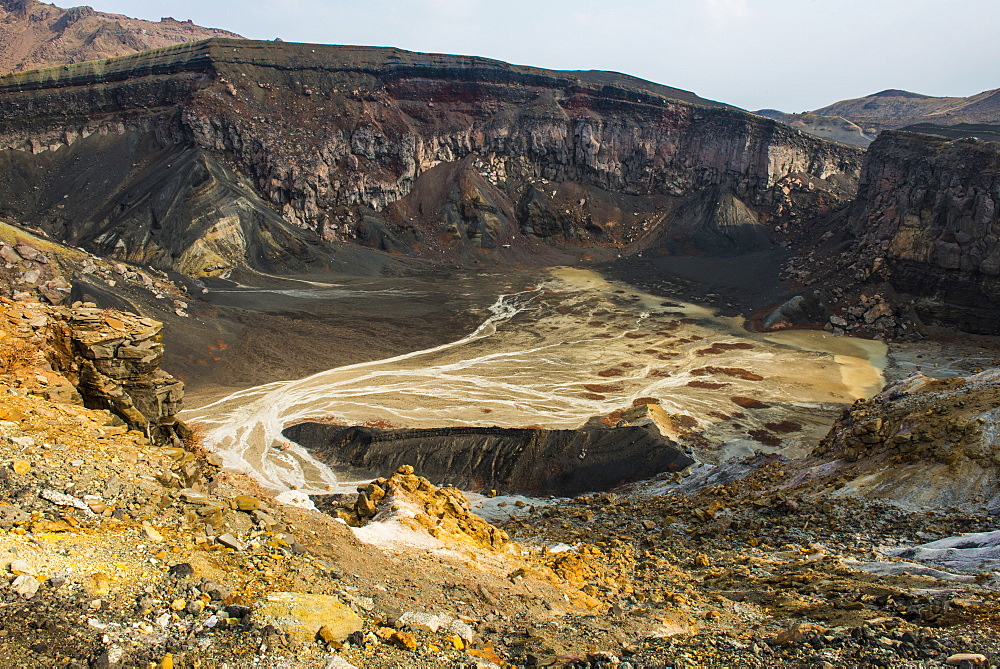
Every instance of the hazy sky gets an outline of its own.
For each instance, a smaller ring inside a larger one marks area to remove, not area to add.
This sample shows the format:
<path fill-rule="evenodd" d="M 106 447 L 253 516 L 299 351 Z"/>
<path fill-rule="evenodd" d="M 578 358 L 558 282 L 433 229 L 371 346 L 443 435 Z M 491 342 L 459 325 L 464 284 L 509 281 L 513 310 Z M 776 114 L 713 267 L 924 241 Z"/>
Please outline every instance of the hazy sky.
<path fill-rule="evenodd" d="M 1000 86 L 1000 0 L 604 0 L 152 0 L 90 0 L 96 9 L 154 20 L 167 16 L 237 32 L 249 38 L 324 43 L 394 46 L 417 51 L 479 55 L 515 63 L 555 69 L 606 69 L 627 73 L 752 110 L 768 107 L 797 112 L 894 87 L 932 95 L 964 96 Z"/>

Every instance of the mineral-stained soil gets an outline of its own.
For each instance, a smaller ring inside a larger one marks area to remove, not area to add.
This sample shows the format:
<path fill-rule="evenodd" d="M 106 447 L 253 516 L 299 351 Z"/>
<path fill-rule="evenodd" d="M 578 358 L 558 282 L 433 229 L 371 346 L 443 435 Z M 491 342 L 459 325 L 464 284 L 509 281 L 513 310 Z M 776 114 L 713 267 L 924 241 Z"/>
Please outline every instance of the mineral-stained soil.
<path fill-rule="evenodd" d="M 978 511 L 906 511 L 887 504 L 837 496 L 835 489 L 817 491 L 802 475 L 802 465 L 773 454 L 692 473 L 679 482 L 672 477 L 572 499 L 477 499 L 471 503 L 455 488 L 437 486 L 408 467 L 361 487 L 357 496 L 313 496 L 323 513 L 290 506 L 238 475 L 221 471 L 193 433 L 183 448 L 157 447 L 107 412 L 38 394 L 38 375 L 55 384 L 54 370 L 12 331 L 0 339 L 5 364 L 0 374 L 0 565 L 7 573 L 0 586 L 5 616 L 0 633 L 0 655 L 18 666 L 252 666 L 357 667 L 466 665 L 618 666 L 912 666 L 913 662 L 961 663 L 960 653 L 983 654 L 992 665 L 1000 660 L 996 634 L 1000 620 L 995 564 L 949 573 L 887 554 L 934 539 L 995 528 L 995 519 Z M 495 525 L 469 515 L 479 505 Z"/>
<path fill-rule="evenodd" d="M 993 368 L 977 374 L 940 379 L 930 378 L 918 372 L 889 386 L 870 400 L 858 402 L 846 412 L 812 454 L 828 464 L 815 467 L 823 472 L 819 479 L 838 488 L 837 494 L 889 499 L 913 508 L 950 505 L 959 507 L 984 509 L 993 514 L 1000 514 L 1000 451 L 995 426 L 1000 398 L 998 394 L 1000 370 Z"/>

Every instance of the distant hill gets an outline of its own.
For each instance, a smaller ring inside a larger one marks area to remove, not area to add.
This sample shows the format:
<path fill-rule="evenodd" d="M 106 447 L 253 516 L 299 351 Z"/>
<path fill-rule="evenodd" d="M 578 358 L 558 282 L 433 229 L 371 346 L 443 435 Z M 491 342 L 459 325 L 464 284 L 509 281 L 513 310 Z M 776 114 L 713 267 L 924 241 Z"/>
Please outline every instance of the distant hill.
<path fill-rule="evenodd" d="M 759 115 L 779 121 L 803 132 L 826 139 L 854 146 L 867 147 L 873 140 L 876 133 L 868 133 L 856 123 L 841 116 L 835 115 L 823 115 L 811 112 L 796 114 L 787 113 L 772 109 L 765 109 L 754 112 Z"/>
<path fill-rule="evenodd" d="M 952 139 L 972 139 L 990 142 L 1000 142 L 1000 125 L 978 124 L 960 124 L 952 126 L 947 126 L 931 124 L 916 124 L 909 126 L 905 126 L 899 130 L 916 133 L 931 135 Z"/>
<path fill-rule="evenodd" d="M 759 110 L 754 113 L 780 121 L 809 134 L 848 144 L 867 146 L 882 130 L 929 124 L 934 126 L 977 125 L 1000 125 L 1000 89 L 989 90 L 969 97 L 936 97 L 895 89 L 889 89 L 860 98 L 843 100 L 810 112 L 791 114 L 772 109 Z"/>
<path fill-rule="evenodd" d="M 826 115 L 837 115 L 851 120 L 868 130 L 878 131 L 889 128 L 897 128 L 913 124 L 930 123 L 939 125 L 976 124 L 1000 124 L 1000 89 L 993 89 L 968 97 L 936 97 L 898 90 L 887 90 L 860 98 L 841 101 L 816 110 L 812 113 Z"/>
<path fill-rule="evenodd" d="M 87 6 L 64 9 L 34 0 L 0 0 L 0 74 L 120 56 L 156 48 L 214 37 L 239 37 L 236 33 L 197 26 L 189 21 L 177 21 L 168 17 L 156 22 L 134 19 L 121 15 L 98 12 Z"/>

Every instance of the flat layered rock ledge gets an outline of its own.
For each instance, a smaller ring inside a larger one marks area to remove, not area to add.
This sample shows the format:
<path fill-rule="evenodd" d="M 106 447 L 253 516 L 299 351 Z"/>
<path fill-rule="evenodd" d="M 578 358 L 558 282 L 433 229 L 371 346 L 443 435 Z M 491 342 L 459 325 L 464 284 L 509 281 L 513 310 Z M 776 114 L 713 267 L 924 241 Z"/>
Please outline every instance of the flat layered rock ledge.
<path fill-rule="evenodd" d="M 667 472 L 681 472 L 696 462 L 669 436 L 669 417 L 657 405 L 644 405 L 627 412 L 617 426 L 604 425 L 598 417 L 576 430 L 555 430 L 536 428 L 454 427 L 423 429 L 383 429 L 361 426 L 342 426 L 308 422 L 285 428 L 284 436 L 308 449 L 313 456 L 329 465 L 360 469 L 374 476 L 387 476 L 400 467 L 412 463 L 426 478 L 467 490 L 494 490 L 506 493 L 564 496 L 611 489 L 622 484 L 651 478 Z"/>

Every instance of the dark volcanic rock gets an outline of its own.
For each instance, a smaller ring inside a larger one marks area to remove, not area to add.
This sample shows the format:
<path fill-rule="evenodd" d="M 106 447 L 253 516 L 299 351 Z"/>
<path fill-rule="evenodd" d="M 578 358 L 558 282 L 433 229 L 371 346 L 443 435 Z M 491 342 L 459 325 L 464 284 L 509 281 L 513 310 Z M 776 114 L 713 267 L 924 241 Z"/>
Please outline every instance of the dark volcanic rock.
<path fill-rule="evenodd" d="M 253 191 L 252 184 L 208 151 L 185 144 L 162 145 L 149 135 L 127 132 L 86 137 L 59 151 L 44 151 L 37 155 L 16 151 L 0 151 L 0 167 L 5 173 L 20 174 L 42 173 L 43 179 L 9 179 L 0 185 L 0 198 L 6 205 L 2 210 L 14 220 L 48 222 L 44 227 L 66 244 L 88 248 L 97 254 L 134 264 L 174 270 L 191 275 L 216 275 L 240 265 L 268 271 L 300 269 L 322 257 L 319 236 L 289 224 Z M 35 220 L 33 212 L 45 218 Z"/>
<path fill-rule="evenodd" d="M 287 428 L 282 434 L 305 447 L 316 457 L 327 464 L 359 468 L 378 476 L 387 476 L 404 464 L 411 464 L 431 480 L 465 489 L 484 490 L 494 489 L 511 493 L 572 495 L 583 492 L 605 490 L 627 482 L 649 478 L 660 473 L 682 470 L 695 462 L 651 425 L 618 428 L 588 427 L 576 430 L 512 429 L 493 427 L 463 427 L 424 429 L 386 429 L 335 426 L 316 423 L 303 423 Z"/>
<path fill-rule="evenodd" d="M 780 217 L 821 214 L 850 195 L 860 166 L 860 151 L 806 136 L 776 122 L 681 91 L 618 75 L 546 71 L 478 58 L 411 53 L 395 49 L 310 45 L 216 39 L 110 60 L 0 77 L 0 156 L 18 177 L 0 191 L 0 213 L 41 228 L 51 235 L 121 259 L 192 273 L 210 273 L 220 266 L 219 248 L 230 265 L 266 265 L 283 247 L 292 260 L 323 255 L 305 248 L 317 238 L 445 258 L 525 260 L 537 238 L 559 244 L 663 246 L 668 252 L 705 253 L 751 251 L 769 243 L 767 232 Z M 60 156 L 104 148 L 111 174 Z M 244 238 L 275 230 L 264 247 L 265 263 Z M 274 215 L 313 234 L 301 238 L 274 222 Z M 193 248 L 199 238 L 211 239 L 211 254 Z M 789 188 L 787 179 L 810 184 L 810 190 Z"/>
<path fill-rule="evenodd" d="M 684 255 L 690 251 L 700 251 L 714 255 L 728 255 L 743 254 L 768 249 L 772 244 L 772 230 L 763 224 L 757 214 L 731 192 L 719 186 L 710 186 L 680 202 L 670 215 L 674 223 L 661 235 L 659 246 L 672 250 L 676 255 Z"/>
<path fill-rule="evenodd" d="M 855 267 L 860 277 L 889 281 L 895 289 L 920 298 L 915 306 L 922 320 L 936 320 L 977 333 L 1000 333 L 1000 238 L 996 232 L 1000 221 L 1000 142 L 987 142 L 969 138 L 957 139 L 898 131 L 886 131 L 872 145 L 866 157 L 857 199 L 852 207 L 850 225 L 857 238 Z"/>
<path fill-rule="evenodd" d="M 778 330 L 816 326 L 826 324 L 832 313 L 828 304 L 830 300 L 828 295 L 823 290 L 813 290 L 802 294 L 796 295 L 769 311 L 761 320 L 760 326 L 765 330 Z"/>

